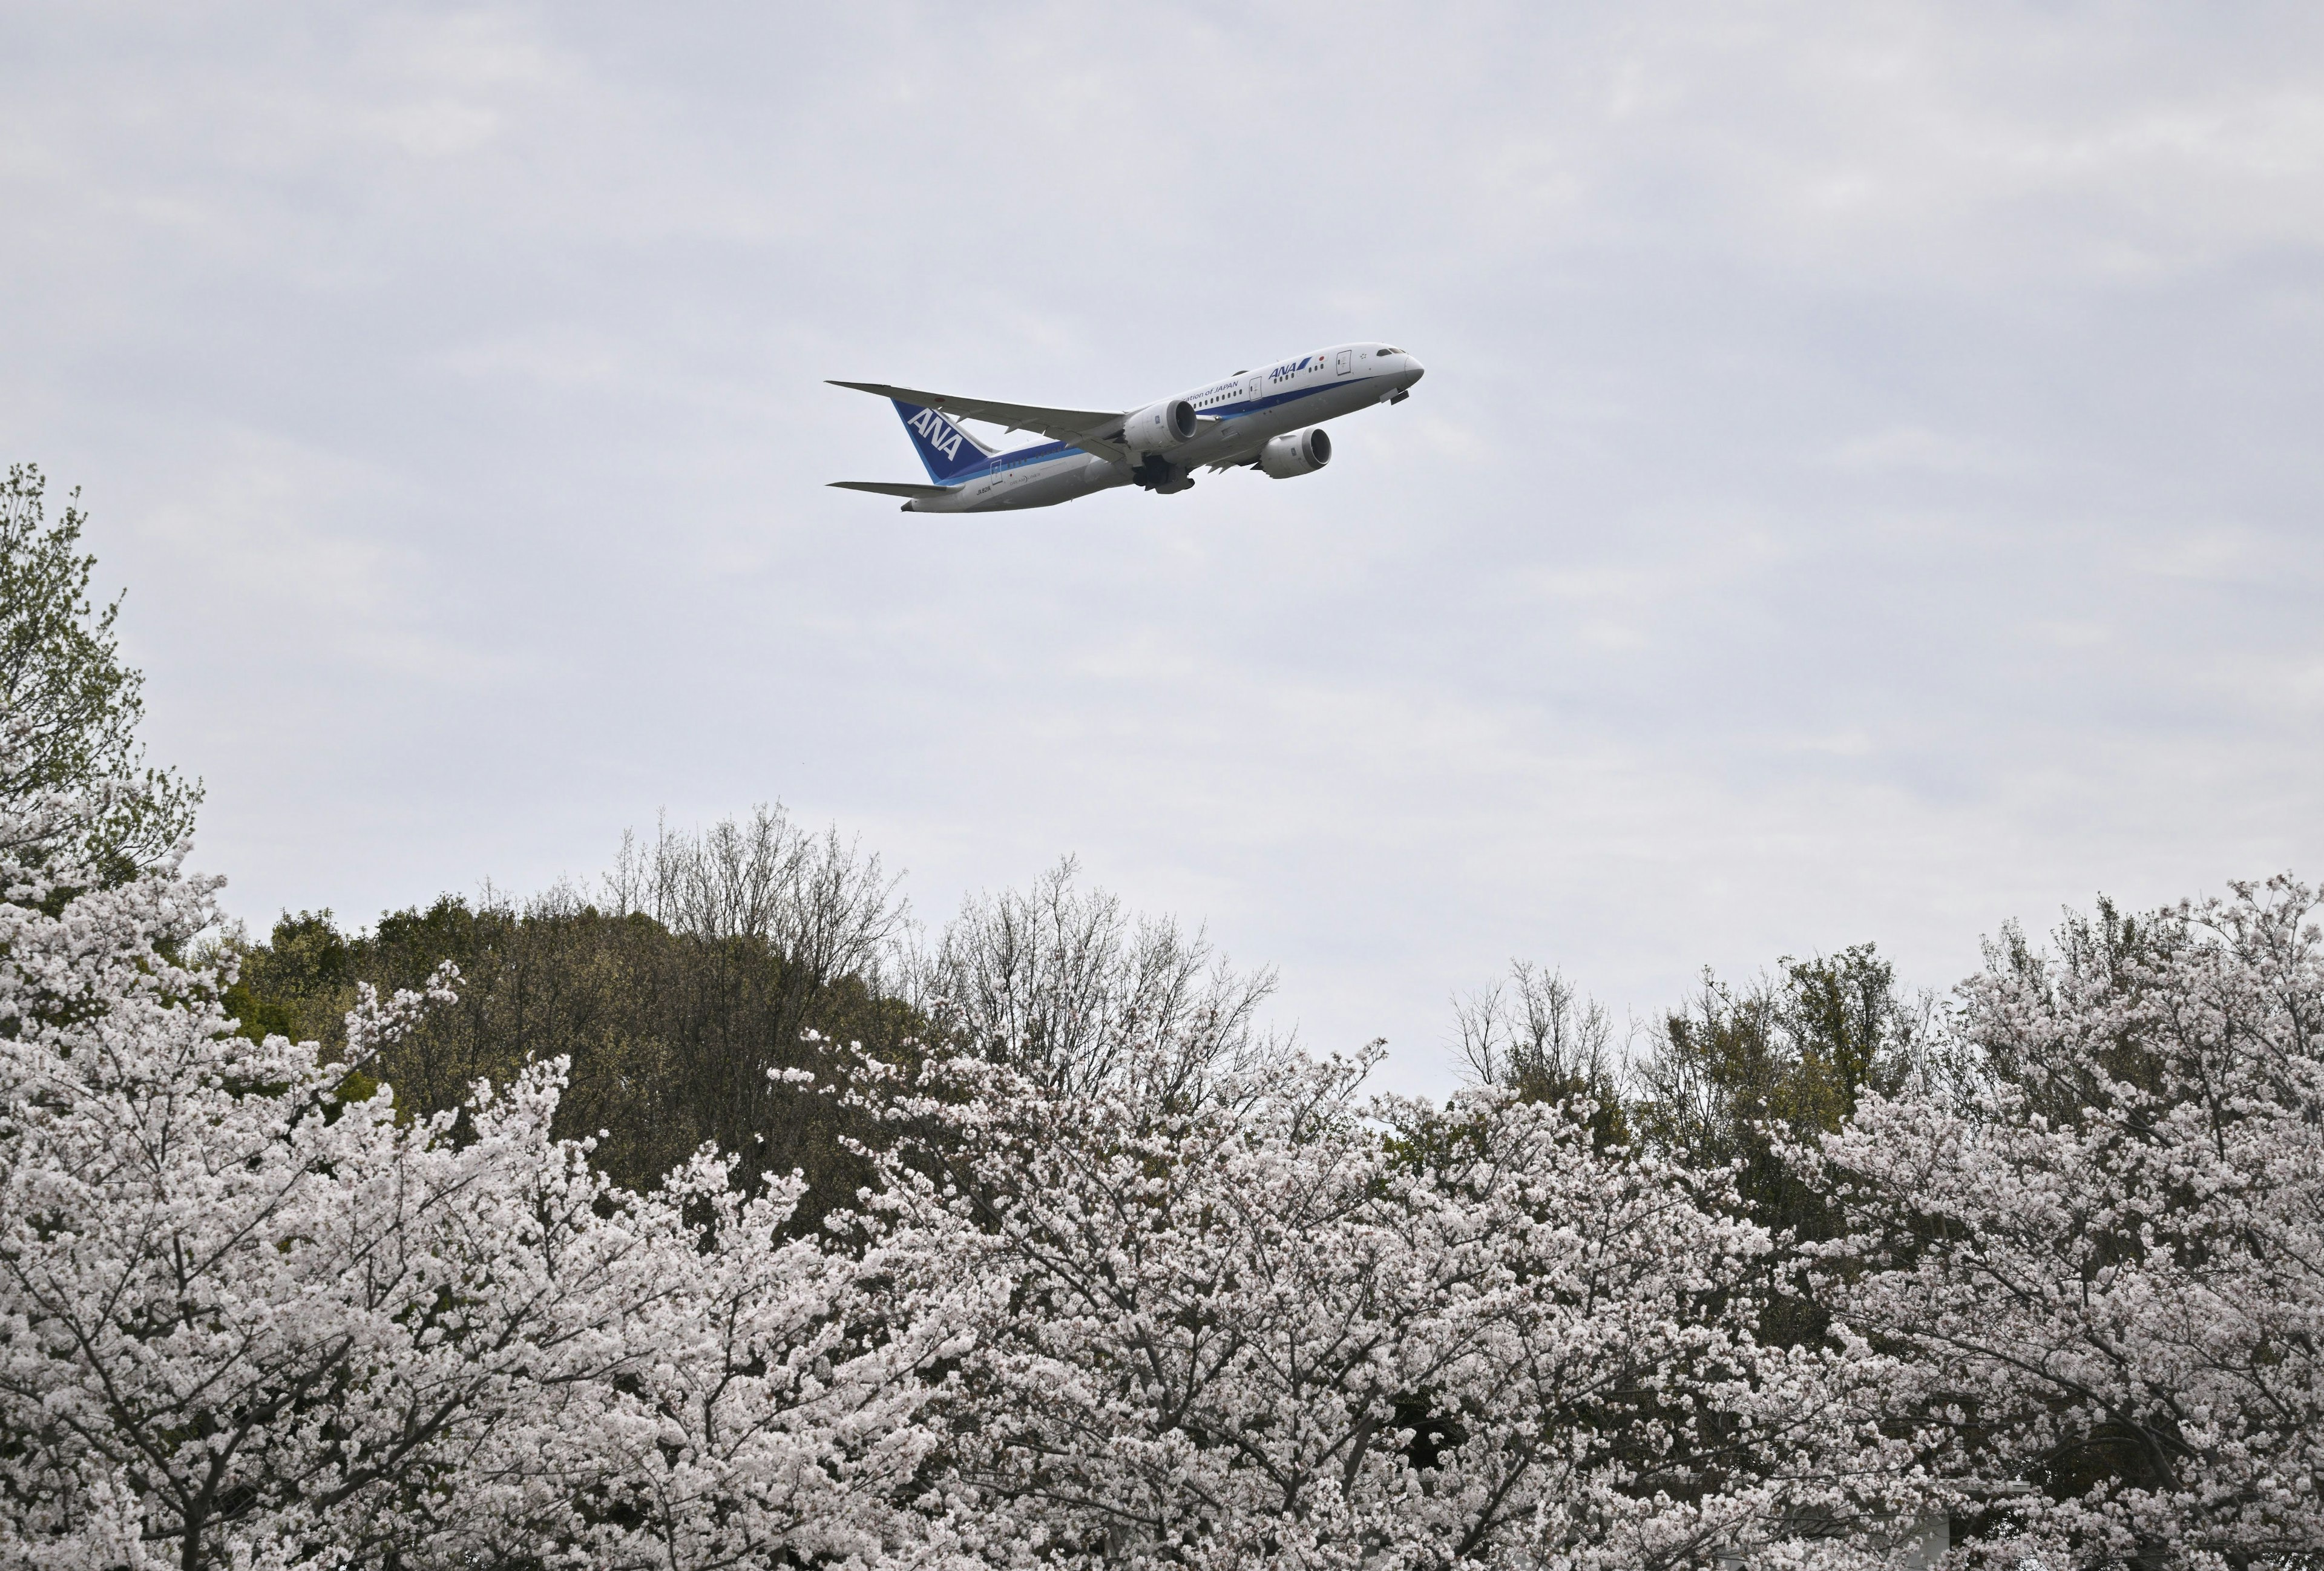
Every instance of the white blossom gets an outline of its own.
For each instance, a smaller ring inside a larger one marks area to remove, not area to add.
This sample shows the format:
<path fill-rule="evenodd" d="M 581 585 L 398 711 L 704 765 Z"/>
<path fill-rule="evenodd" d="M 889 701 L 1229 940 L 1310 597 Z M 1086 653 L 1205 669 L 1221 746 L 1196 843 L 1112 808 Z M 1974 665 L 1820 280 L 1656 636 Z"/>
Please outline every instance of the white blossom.
<path fill-rule="evenodd" d="M 1827 1292 L 1848 1322 L 1904 1354 L 1891 1410 L 1993 1505 L 1983 1552 L 2004 1563 L 2034 1553 L 2048 1566 L 2308 1566 L 2324 1556 L 2324 969 L 2311 890 L 2283 877 L 2141 922 L 2070 924 L 2061 954 L 2041 957 L 2015 944 L 1964 989 L 1962 1030 L 1987 1069 L 1965 1099 L 1869 1100 L 1822 1154 L 1840 1179 L 1853 1234 L 1831 1248 Z"/>
<path fill-rule="evenodd" d="M 1153 1084 L 1178 1085 L 1173 1053 L 1154 1067 L 1072 1094 L 980 1058 L 933 1060 L 911 1095 L 884 1088 L 873 1098 L 908 1134 L 891 1170 L 899 1260 L 917 1246 L 932 1287 L 973 1271 L 1001 1279 L 943 1391 L 945 1497 L 969 1522 L 964 1545 L 994 1564 L 1360 1567 L 1713 1565 L 1741 1552 L 1761 1564 L 1858 1565 L 1895 1515 L 1901 1457 L 1848 1408 L 1846 1359 L 1758 1345 L 1746 1282 L 1770 1240 L 1705 1203 L 1719 1187 L 1640 1154 L 1594 1149 L 1582 1108 L 1530 1105 L 1481 1094 L 1443 1109 L 1359 1095 L 1368 1060 L 1316 1062 L 1280 1055 L 1178 1101 L 1157 1100 Z"/>

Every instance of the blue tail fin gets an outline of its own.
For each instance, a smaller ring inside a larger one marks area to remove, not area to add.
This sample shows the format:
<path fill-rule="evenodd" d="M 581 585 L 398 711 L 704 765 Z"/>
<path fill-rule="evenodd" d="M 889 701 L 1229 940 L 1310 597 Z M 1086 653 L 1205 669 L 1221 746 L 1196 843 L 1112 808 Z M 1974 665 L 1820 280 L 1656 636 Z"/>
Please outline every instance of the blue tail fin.
<path fill-rule="evenodd" d="M 939 412 L 899 400 L 892 401 L 932 481 L 944 485 L 983 462 L 989 450 Z"/>

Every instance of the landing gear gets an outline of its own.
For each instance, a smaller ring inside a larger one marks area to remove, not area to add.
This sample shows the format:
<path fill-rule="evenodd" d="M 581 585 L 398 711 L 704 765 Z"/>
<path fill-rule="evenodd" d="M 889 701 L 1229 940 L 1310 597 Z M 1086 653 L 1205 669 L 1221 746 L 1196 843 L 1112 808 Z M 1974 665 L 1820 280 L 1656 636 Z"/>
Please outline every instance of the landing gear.
<path fill-rule="evenodd" d="M 1159 455 L 1148 454 L 1131 471 L 1131 479 L 1139 485 L 1160 494 L 1176 494 L 1192 488 L 1194 483 L 1184 471 Z"/>

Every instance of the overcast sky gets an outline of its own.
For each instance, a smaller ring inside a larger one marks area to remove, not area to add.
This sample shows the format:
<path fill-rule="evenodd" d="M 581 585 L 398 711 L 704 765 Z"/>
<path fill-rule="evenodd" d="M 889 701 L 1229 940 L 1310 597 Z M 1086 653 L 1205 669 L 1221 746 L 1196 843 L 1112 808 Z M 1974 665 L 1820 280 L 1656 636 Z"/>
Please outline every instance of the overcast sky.
<path fill-rule="evenodd" d="M 1026 883 L 1065 852 L 1135 905 L 1201 919 L 1237 960 L 1280 966 L 1279 1015 L 1323 1049 L 1388 1037 L 1395 1085 L 1448 1087 L 1448 1001 L 1524 955 L 1643 1016 L 1693 977 L 1875 938 L 1912 983 L 1949 986 L 2007 918 L 2039 929 L 2100 891 L 2144 905 L 2285 868 L 2324 873 L 2324 12 L 2312 5 L 1358 5 L 122 6 L 15 3 L 0 11 L 0 452 L 83 489 L 104 581 L 129 587 L 123 641 L 148 673 L 151 750 L 208 782 L 197 857 L 253 926 L 309 906 L 355 919 L 490 880 L 520 892 L 605 866 L 624 826 L 696 822 L 773 799 L 881 851 L 932 924 L 971 891 Z M 1033 402 L 1125 408 L 1263 360 L 1349 338 L 1398 343 L 1429 367 L 1412 401 L 1338 424 L 1332 467 L 1292 483 L 1235 472 L 1170 498 L 1124 490 L 1031 515 L 918 519 L 825 481 L 920 477 L 890 409 L 823 378 L 889 380 Z"/>

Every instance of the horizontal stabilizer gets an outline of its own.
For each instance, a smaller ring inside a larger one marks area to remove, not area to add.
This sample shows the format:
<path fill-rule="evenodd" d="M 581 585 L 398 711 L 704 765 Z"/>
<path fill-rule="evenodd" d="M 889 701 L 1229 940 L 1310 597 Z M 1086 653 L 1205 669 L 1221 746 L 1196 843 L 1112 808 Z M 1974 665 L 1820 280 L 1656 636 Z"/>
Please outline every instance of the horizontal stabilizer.
<path fill-rule="evenodd" d="M 960 487 L 924 484 L 867 482 L 835 482 L 827 484 L 835 487 L 917 500 L 934 500 L 955 494 Z"/>

